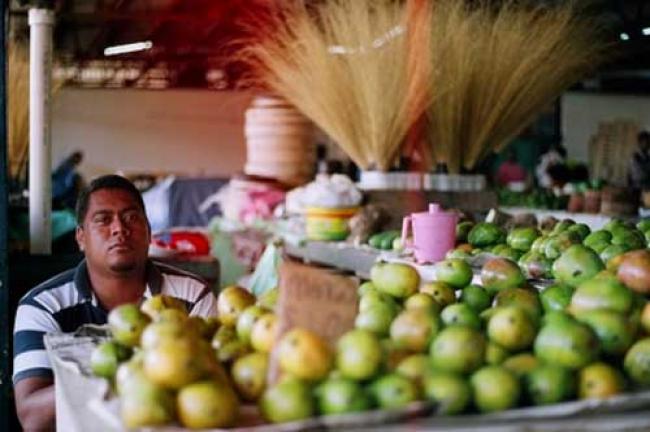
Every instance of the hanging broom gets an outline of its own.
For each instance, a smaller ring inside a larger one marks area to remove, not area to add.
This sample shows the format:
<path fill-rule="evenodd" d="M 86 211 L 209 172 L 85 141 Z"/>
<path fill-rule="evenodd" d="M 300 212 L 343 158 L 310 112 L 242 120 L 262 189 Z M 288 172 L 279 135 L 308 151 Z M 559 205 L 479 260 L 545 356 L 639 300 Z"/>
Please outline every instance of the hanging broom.
<path fill-rule="evenodd" d="M 409 128 L 424 111 L 432 93 L 424 90 L 428 83 L 430 64 L 427 55 L 413 56 L 411 41 L 420 39 L 427 28 L 407 29 L 416 33 L 407 38 L 406 9 L 401 2 L 382 0 L 332 0 L 309 8 L 301 2 L 291 2 L 272 15 L 272 25 L 261 29 L 262 36 L 244 51 L 247 62 L 252 65 L 260 82 L 293 104 L 336 141 L 349 157 L 362 168 L 389 169 L 399 155 L 401 146 Z"/>
<path fill-rule="evenodd" d="M 431 29 L 430 50 L 438 75 L 435 80 L 444 82 L 447 86 L 445 91 L 437 95 L 428 109 L 430 125 L 430 146 L 435 162 L 445 162 L 452 172 L 458 172 L 461 166 L 469 170 L 492 152 L 500 150 L 565 90 L 603 61 L 605 48 L 599 26 L 593 19 L 579 17 L 576 9 L 570 2 L 554 7 L 527 7 L 509 0 L 496 9 L 485 1 L 470 7 L 460 0 L 440 0 L 435 3 Z"/>

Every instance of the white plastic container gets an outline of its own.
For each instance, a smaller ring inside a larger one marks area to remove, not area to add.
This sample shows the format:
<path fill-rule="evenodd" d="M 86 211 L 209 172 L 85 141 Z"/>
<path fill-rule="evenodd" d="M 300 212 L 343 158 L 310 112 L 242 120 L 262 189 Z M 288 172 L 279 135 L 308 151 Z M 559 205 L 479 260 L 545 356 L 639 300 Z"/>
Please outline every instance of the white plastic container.
<path fill-rule="evenodd" d="M 423 177 L 422 173 L 418 172 L 406 172 L 406 190 L 421 190 L 423 187 Z"/>
<path fill-rule="evenodd" d="M 444 192 L 448 192 L 453 190 L 453 184 L 454 184 L 450 175 L 448 174 L 438 174 L 437 177 L 437 187 L 434 187 L 434 190 L 436 190 Z"/>
<path fill-rule="evenodd" d="M 480 175 L 475 175 L 474 184 L 474 190 L 477 191 L 481 191 L 486 189 L 487 183 L 486 177 L 484 175 L 478 174 Z"/>
<path fill-rule="evenodd" d="M 391 179 L 389 173 L 380 171 L 361 171 L 359 180 L 358 187 L 363 190 L 382 190 L 389 189 L 391 184 Z"/>
<path fill-rule="evenodd" d="M 422 174 L 422 189 L 426 191 L 434 190 L 432 188 L 432 181 L 431 177 L 433 175 L 428 173 L 423 173 L 425 174 Z"/>

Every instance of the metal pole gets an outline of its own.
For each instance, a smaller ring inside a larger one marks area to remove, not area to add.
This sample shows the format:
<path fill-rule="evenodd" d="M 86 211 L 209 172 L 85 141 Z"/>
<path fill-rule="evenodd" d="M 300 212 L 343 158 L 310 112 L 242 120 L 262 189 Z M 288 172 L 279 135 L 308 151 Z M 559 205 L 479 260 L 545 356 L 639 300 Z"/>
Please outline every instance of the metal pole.
<path fill-rule="evenodd" d="M 30 224 L 30 250 L 32 254 L 51 254 L 51 96 L 52 44 L 52 31 L 54 23 L 54 14 L 50 9 L 32 8 L 29 12 L 30 40 L 30 113 L 29 190 Z"/>

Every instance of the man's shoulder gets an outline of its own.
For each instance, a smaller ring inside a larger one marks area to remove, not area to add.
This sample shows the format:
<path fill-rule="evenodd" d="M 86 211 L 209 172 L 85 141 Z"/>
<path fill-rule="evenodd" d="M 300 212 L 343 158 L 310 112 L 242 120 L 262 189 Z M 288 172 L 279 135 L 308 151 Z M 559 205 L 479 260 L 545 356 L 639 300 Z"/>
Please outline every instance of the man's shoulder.
<path fill-rule="evenodd" d="M 211 292 L 208 283 L 198 275 L 191 273 L 173 266 L 159 263 L 155 263 L 162 276 L 162 280 L 161 293 L 172 296 L 187 302 L 191 306 L 202 299 Z"/>
<path fill-rule="evenodd" d="M 20 301 L 22 303 L 33 301 L 36 298 L 46 293 L 53 292 L 62 287 L 66 286 L 70 289 L 74 289 L 75 268 L 72 268 L 61 273 L 41 283 L 30 290 L 24 295 Z"/>
<path fill-rule="evenodd" d="M 180 278 L 187 278 L 189 282 L 193 282 L 202 285 L 207 286 L 207 282 L 199 276 L 195 274 L 171 265 L 159 262 L 154 262 L 154 264 L 163 276 L 170 276 Z"/>

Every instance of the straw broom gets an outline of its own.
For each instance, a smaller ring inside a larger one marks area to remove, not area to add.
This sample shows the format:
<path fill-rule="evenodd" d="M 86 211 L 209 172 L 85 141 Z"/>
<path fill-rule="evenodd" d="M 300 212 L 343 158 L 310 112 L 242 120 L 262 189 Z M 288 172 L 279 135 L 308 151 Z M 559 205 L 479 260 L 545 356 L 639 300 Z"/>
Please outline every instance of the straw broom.
<path fill-rule="evenodd" d="M 13 39 L 8 45 L 7 111 L 9 176 L 14 180 L 18 181 L 25 176 L 29 153 L 29 108 L 30 74 L 29 53 L 27 45 Z M 63 85 L 63 80 L 52 79 L 52 96 L 56 95 Z"/>
<path fill-rule="evenodd" d="M 295 1 L 283 6 L 271 16 L 272 25 L 266 29 L 257 29 L 263 36 L 244 50 L 244 56 L 263 85 L 282 96 L 309 117 L 335 141 L 361 168 L 389 169 L 399 154 L 400 148 L 410 126 L 426 109 L 431 92 L 421 91 L 427 82 L 430 63 L 426 55 L 414 56 L 408 41 L 422 37 L 422 33 L 406 38 L 405 7 L 399 2 L 384 0 L 332 0 L 309 9 L 301 2 Z"/>
<path fill-rule="evenodd" d="M 16 42 L 10 42 L 8 46 L 7 114 L 8 140 L 9 172 L 11 178 L 17 180 L 21 178 L 27 162 L 29 135 L 29 59 L 26 47 Z"/>
<path fill-rule="evenodd" d="M 461 166 L 471 169 L 492 151 L 499 151 L 538 115 L 541 110 L 555 99 L 567 88 L 603 61 L 606 46 L 602 41 L 599 27 L 593 20 L 578 17 L 575 7 L 569 2 L 561 6 L 550 8 L 539 7 L 528 8 L 507 0 L 497 11 L 484 2 L 470 8 L 459 0 L 439 0 L 433 12 L 431 46 L 432 60 L 439 69 L 438 79 L 450 86 L 432 102 L 428 110 L 430 125 L 430 145 L 435 160 L 447 163 L 451 172 L 458 172 Z"/>

